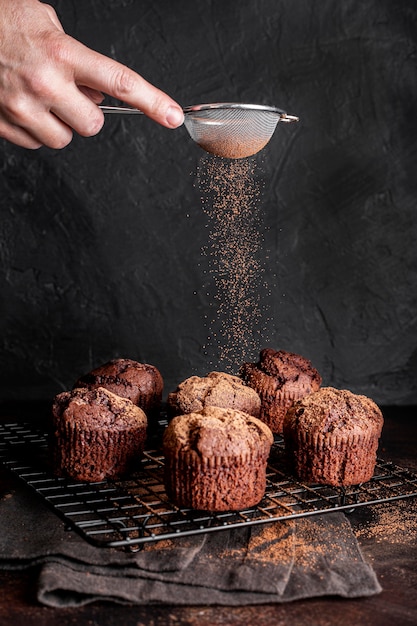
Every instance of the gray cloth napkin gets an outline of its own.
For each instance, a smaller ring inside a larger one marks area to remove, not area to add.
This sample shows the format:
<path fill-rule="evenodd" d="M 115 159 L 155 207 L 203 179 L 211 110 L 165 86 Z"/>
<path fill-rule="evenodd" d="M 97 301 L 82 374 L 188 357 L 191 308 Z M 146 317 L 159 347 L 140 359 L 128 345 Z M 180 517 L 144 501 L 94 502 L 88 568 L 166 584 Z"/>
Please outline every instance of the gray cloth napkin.
<path fill-rule="evenodd" d="M 349 523 L 343 513 L 331 513 L 302 519 L 220 531 L 145 544 L 142 550 L 136 553 L 93 546 L 72 531 L 65 530 L 63 522 L 50 510 L 37 495 L 18 482 L 15 489 L 0 500 L 0 569 L 21 569 L 38 566 L 38 600 L 43 604 L 56 607 L 78 606 L 100 600 L 112 601 L 123 604 L 141 604 L 162 603 L 180 605 L 236 605 L 286 602 L 302 598 L 332 595 L 351 598 L 376 594 L 382 591 L 373 569 L 364 560 Z"/>

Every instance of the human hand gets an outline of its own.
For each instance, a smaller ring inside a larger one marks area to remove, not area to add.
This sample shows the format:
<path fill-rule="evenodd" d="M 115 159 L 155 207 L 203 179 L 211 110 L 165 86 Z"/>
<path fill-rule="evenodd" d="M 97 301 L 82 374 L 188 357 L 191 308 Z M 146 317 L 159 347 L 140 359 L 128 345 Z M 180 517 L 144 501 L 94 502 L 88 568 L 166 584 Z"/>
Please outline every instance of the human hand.
<path fill-rule="evenodd" d="M 104 115 L 97 105 L 103 100 L 103 92 L 143 111 L 149 117 L 167 128 L 176 128 L 183 123 L 183 113 L 181 107 L 166 94 L 152 85 L 136 73 L 123 65 L 92 50 L 65 34 L 53 8 L 37 0 L 0 0 L 0 136 L 11 142 L 26 148 L 35 149 L 43 145 L 57 149 L 63 148 L 71 141 L 74 131 L 83 136 L 93 136 L 101 130 L 104 122 Z"/>

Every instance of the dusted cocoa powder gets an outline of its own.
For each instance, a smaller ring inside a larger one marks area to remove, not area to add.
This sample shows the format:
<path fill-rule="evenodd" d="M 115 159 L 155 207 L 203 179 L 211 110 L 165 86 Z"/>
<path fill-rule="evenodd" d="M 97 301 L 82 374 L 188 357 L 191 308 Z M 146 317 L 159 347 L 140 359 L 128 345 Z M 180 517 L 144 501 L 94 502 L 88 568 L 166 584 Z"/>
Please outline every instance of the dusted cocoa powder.
<path fill-rule="evenodd" d="M 373 515 L 372 519 L 358 526 L 355 531 L 356 535 L 359 539 L 370 539 L 383 544 L 388 543 L 392 544 L 415 545 L 417 541 L 417 500 L 413 498 L 386 503 L 374 508 L 372 511 Z"/>
<path fill-rule="evenodd" d="M 163 450 L 165 458 L 164 482 L 168 497 L 175 505 L 199 510 L 218 511 L 239 510 L 256 505 L 263 497 L 266 487 L 266 466 L 274 436 L 267 426 L 258 419 L 240 411 L 211 406 L 205 408 L 199 413 L 192 413 L 175 417 L 164 431 L 163 442 Z"/>
<path fill-rule="evenodd" d="M 255 390 L 244 384 L 242 379 L 224 372 L 210 372 L 206 377 L 192 376 L 180 383 L 176 390 L 168 395 L 167 402 L 169 415 L 177 415 L 198 412 L 209 406 L 237 409 L 255 417 L 259 417 L 261 406 L 261 400 Z"/>
<path fill-rule="evenodd" d="M 283 420 L 283 433 L 286 453 L 291 470 L 301 481 L 338 486 L 355 485 L 369 481 L 373 476 L 379 439 L 383 425 L 383 416 L 378 406 L 368 397 L 332 387 L 324 387 L 295 401 L 288 410 Z"/>
<path fill-rule="evenodd" d="M 128 399 L 123 398 L 104 388 L 99 387 L 95 389 L 79 388 L 55 396 L 52 408 L 52 431 L 50 441 L 54 472 L 56 476 L 65 477 L 88 482 L 100 481 L 109 478 L 117 478 L 128 473 L 138 461 L 143 451 L 147 432 L 147 418 L 143 410 L 135 405 Z"/>
<path fill-rule="evenodd" d="M 300 399 L 310 393 L 319 389 L 322 381 L 321 376 L 308 359 L 298 354 L 282 350 L 277 351 L 266 347 L 260 353 L 258 363 L 243 363 L 240 369 L 240 374 L 246 384 L 256 390 L 260 397 L 262 404 L 260 417 L 271 429 L 275 433 L 282 433 L 284 417 L 288 409 L 294 401 Z"/>

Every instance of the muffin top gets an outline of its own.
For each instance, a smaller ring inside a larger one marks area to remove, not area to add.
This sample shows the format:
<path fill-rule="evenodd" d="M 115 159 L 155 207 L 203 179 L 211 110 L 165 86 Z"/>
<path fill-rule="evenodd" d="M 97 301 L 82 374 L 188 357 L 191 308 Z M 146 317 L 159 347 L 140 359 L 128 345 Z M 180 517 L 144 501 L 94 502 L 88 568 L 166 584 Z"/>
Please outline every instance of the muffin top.
<path fill-rule="evenodd" d="M 258 363 L 244 363 L 241 368 L 240 373 L 243 379 L 253 384 L 257 379 L 261 385 L 264 378 L 268 377 L 270 384 L 272 378 L 275 389 L 288 388 L 302 388 L 309 392 L 318 390 L 322 382 L 322 378 L 318 371 L 314 368 L 309 360 L 298 354 L 282 350 L 276 351 L 270 348 L 265 348 L 260 353 L 260 357 Z"/>
<path fill-rule="evenodd" d="M 168 394 L 168 405 L 172 412 L 176 415 L 202 411 L 204 407 L 214 406 L 239 410 L 256 417 L 260 414 L 261 401 L 256 391 L 246 385 L 239 377 L 221 372 L 211 372 L 205 377 L 193 376 L 180 383 L 176 391 Z"/>
<path fill-rule="evenodd" d="M 268 454 L 273 441 L 273 436 L 268 426 L 256 418 L 238 410 L 218 407 L 206 407 L 199 413 L 192 413 L 175 417 L 166 428 L 163 440 L 164 450 L 175 454 L 179 452 L 195 452 L 201 457 L 237 457 L 254 454 L 259 455 Z"/>
<path fill-rule="evenodd" d="M 381 433 L 383 422 L 383 416 L 375 402 L 366 396 L 354 394 L 348 390 L 341 390 L 330 387 L 324 387 L 319 390 L 297 401 L 289 408 L 284 419 L 284 434 L 290 431 L 296 431 L 300 429 L 307 434 L 321 433 L 326 434 L 347 432 L 351 433 L 355 431 L 365 433 L 371 430 Z"/>
<path fill-rule="evenodd" d="M 111 360 L 79 378 L 73 388 L 87 387 L 88 388 L 103 387 L 124 398 L 128 398 L 136 404 L 148 394 L 160 400 L 163 389 L 163 380 L 161 374 L 155 366 L 144 363 L 140 363 L 130 359 L 122 358 Z"/>
<path fill-rule="evenodd" d="M 146 427 L 147 419 L 144 411 L 135 405 L 129 400 L 121 397 L 103 388 L 99 387 L 94 389 L 79 388 L 59 394 L 55 397 L 52 408 L 52 412 L 55 423 L 76 423 L 79 427 L 88 430 L 98 430 L 102 429 L 123 430 L 134 427 Z"/>

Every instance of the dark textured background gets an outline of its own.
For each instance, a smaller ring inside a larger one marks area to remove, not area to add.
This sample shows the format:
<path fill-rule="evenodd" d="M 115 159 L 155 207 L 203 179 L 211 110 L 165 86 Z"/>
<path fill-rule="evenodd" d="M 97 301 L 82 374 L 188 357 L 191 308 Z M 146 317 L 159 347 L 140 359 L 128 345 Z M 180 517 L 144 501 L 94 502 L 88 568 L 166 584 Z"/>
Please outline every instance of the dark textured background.
<path fill-rule="evenodd" d="M 298 125 L 280 125 L 271 142 L 258 158 L 264 185 L 261 208 L 264 237 L 265 277 L 272 291 L 265 305 L 273 319 L 261 344 L 303 353 L 322 372 L 325 383 L 365 393 L 384 404 L 417 404 L 417 193 L 416 39 L 417 3 L 413 0 L 319 0 L 209 1 L 59 0 L 53 3 L 67 32 L 92 47 L 136 69 L 183 104 L 226 100 L 274 104 L 302 118 Z M 206 373 L 212 367 L 202 349 L 207 337 L 205 318 L 213 304 L 207 296 L 201 249 L 207 245 L 208 228 L 194 179 L 203 151 L 191 142 L 184 128 L 169 132 L 143 117 L 109 117 L 101 134 L 93 139 L 76 138 L 64 151 L 26 151 L 1 141 L 0 176 L 0 290 L 1 306 L 0 399 L 45 399 L 70 386 L 78 375 L 114 356 L 126 356 L 158 366 L 166 381 L 166 392 L 191 373 Z"/>

